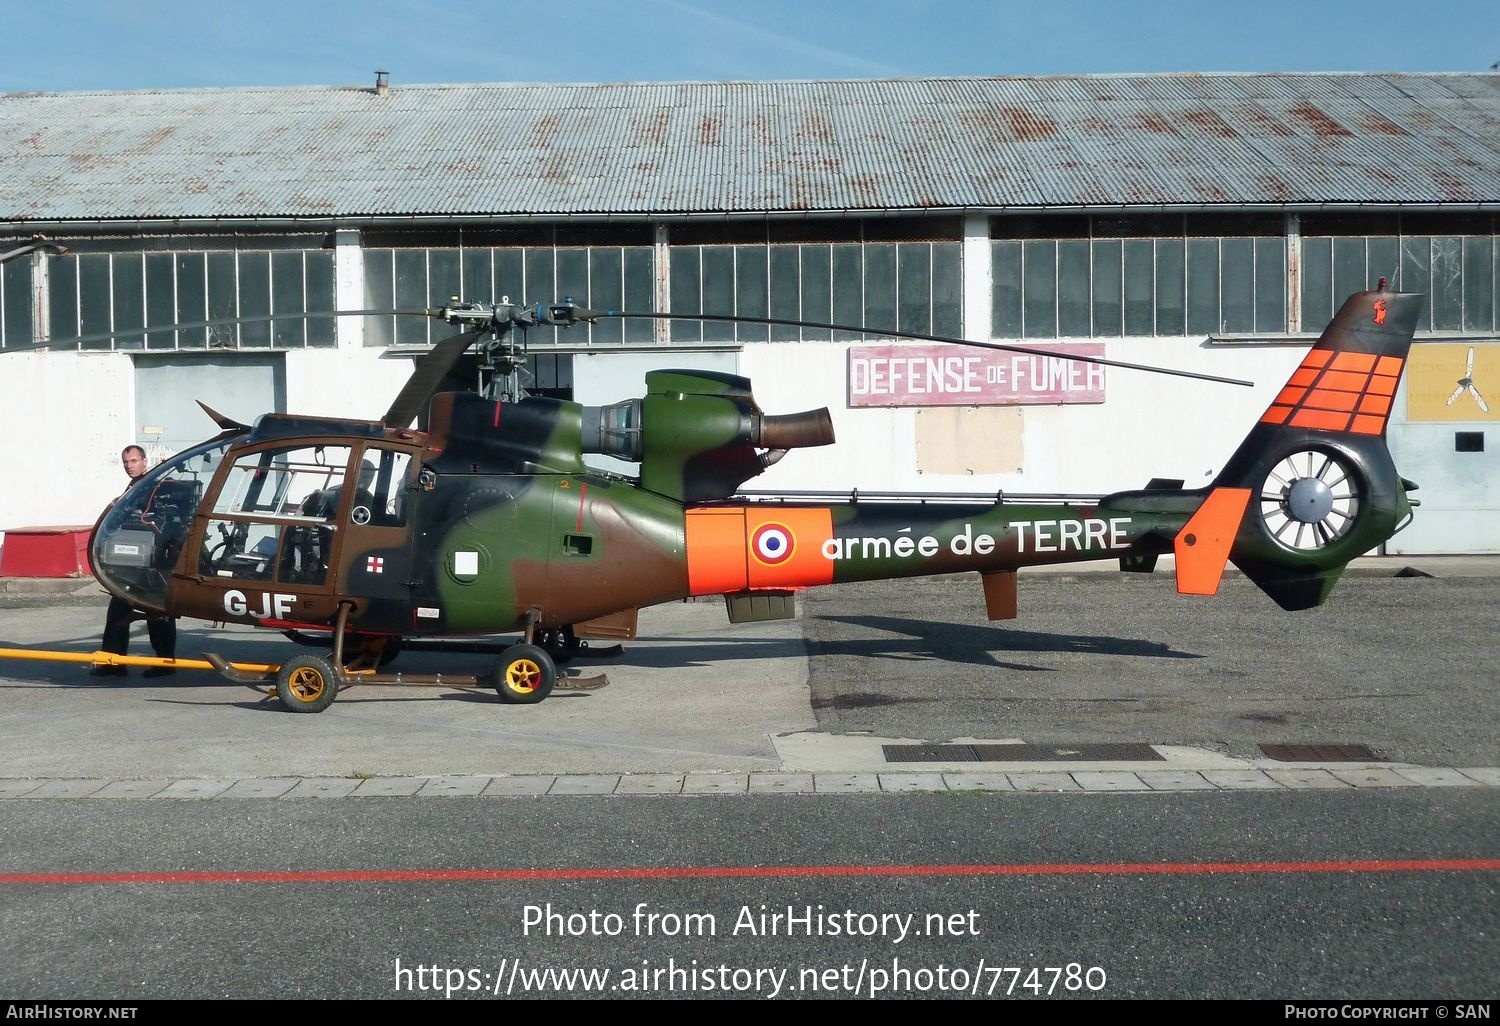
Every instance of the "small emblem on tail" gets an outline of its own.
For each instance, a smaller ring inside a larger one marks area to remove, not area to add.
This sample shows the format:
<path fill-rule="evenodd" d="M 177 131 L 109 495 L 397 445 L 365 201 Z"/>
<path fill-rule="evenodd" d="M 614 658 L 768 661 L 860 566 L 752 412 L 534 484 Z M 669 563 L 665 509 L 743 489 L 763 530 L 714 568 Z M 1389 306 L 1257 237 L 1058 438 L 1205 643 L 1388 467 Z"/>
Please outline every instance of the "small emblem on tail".
<path fill-rule="evenodd" d="M 1374 314 L 1373 319 L 1373 323 L 1377 325 L 1385 325 L 1387 314 L 1387 304 L 1385 299 L 1376 299 L 1373 304 Z"/>

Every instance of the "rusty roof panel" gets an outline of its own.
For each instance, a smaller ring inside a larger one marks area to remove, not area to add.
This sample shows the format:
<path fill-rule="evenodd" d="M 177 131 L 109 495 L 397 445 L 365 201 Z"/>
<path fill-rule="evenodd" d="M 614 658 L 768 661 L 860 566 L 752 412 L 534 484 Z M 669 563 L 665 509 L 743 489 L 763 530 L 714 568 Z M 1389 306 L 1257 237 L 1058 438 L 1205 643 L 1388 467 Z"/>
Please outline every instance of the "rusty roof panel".
<path fill-rule="evenodd" d="M 386 95 L 355 87 L 231 89 L 0 95 L 0 221 L 468 216 L 486 217 L 626 216 L 1114 205 L 1500 204 L 1500 74 L 1192 74 L 803 81 L 394 86 Z"/>

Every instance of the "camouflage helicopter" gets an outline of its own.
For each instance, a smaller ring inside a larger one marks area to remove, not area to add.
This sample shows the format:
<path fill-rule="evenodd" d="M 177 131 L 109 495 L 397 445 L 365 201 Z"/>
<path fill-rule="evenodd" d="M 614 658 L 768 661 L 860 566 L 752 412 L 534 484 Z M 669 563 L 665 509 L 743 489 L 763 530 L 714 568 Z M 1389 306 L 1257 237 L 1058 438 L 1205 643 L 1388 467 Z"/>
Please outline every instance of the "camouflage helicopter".
<path fill-rule="evenodd" d="M 379 671 L 406 639 L 521 633 L 500 655 L 492 682 L 502 701 L 538 703 L 558 684 L 559 668 L 591 638 L 633 639 L 640 608 L 695 596 L 724 596 L 731 622 L 791 617 L 797 589 L 846 582 L 976 571 L 990 620 L 1015 617 L 1019 567 L 1116 558 L 1124 571 L 1151 572 L 1160 554 L 1173 553 L 1178 591 L 1212 595 L 1230 561 L 1282 607 L 1293 611 L 1325 602 L 1345 565 L 1405 527 L 1415 504 L 1385 445 L 1385 427 L 1424 298 L 1381 286 L 1350 297 L 1211 484 L 1194 490 L 1163 481 L 1091 500 L 850 496 L 842 502 L 741 494 L 741 486 L 791 450 L 834 443 L 829 410 L 769 415 L 757 405 L 748 379 L 727 373 L 661 369 L 646 374 L 644 397 L 599 407 L 526 394 L 519 380 L 525 352 L 511 330 L 616 316 L 681 316 L 459 301 L 425 313 L 465 329 L 425 353 L 383 417 L 372 422 L 267 412 L 247 426 L 204 407 L 222 433 L 165 461 L 137 481 L 100 516 L 89 544 L 94 572 L 105 588 L 142 612 L 257 625 L 324 645 L 255 676 L 208 656 L 220 673 L 273 693 L 293 712 L 320 712 L 353 682 L 397 680 Z M 449 369 L 476 342 L 492 377 L 481 391 L 440 391 Z M 584 462 L 592 454 L 638 464 L 636 476 L 604 472 Z M 1028 352 L 1024 347 L 940 340 Z"/>

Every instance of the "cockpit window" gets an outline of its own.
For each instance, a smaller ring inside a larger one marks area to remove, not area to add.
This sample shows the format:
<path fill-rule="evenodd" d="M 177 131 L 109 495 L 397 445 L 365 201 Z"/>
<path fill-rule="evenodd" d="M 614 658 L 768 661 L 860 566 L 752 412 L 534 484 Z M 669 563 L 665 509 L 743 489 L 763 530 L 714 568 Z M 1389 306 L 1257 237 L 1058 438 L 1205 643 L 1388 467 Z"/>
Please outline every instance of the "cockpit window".
<path fill-rule="evenodd" d="M 287 584 L 321 585 L 326 578 L 336 527 L 333 523 L 352 450 L 349 446 L 317 444 L 264 450 L 240 457 L 231 468 L 217 497 L 200 548 L 200 574 L 241 579 L 275 580 Z"/>
<path fill-rule="evenodd" d="M 214 506 L 215 514 L 246 514 L 279 516 L 316 515 L 312 507 L 318 494 L 327 494 L 342 484 L 350 452 L 347 446 L 318 445 L 263 452 L 242 457 L 232 468 Z"/>

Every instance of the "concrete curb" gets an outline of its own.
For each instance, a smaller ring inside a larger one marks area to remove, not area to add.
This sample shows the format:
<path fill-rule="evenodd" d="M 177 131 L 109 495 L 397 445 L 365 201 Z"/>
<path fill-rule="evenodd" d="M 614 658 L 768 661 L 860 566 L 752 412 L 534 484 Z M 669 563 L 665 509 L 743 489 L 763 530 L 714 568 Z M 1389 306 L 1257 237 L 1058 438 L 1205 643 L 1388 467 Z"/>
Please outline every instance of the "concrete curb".
<path fill-rule="evenodd" d="M 841 773 L 760 772 L 756 773 L 457 775 L 403 777 L 186 779 L 0 778 L 0 800 L 213 800 L 404 797 L 662 796 L 736 795 L 740 796 L 933 793 L 1158 793 L 1192 791 L 1273 791 L 1352 790 L 1427 787 L 1500 787 L 1500 768 L 1434 768 L 1396 764 L 1336 764 L 1291 766 L 1281 763 L 1230 769 L 1017 769 L 1008 767 L 979 770 Z"/>

